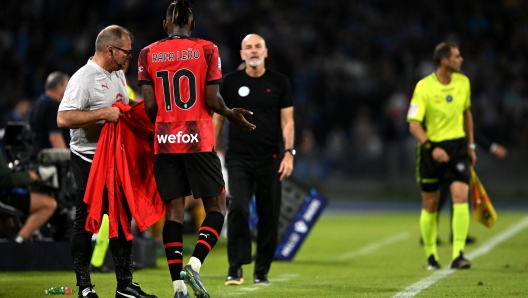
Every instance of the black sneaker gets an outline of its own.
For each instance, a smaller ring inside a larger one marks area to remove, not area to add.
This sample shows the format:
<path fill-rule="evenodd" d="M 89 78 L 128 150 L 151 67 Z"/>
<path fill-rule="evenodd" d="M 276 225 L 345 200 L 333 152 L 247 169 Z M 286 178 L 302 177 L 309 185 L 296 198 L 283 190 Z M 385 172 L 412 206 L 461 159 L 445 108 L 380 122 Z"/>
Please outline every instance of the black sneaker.
<path fill-rule="evenodd" d="M 452 261 L 451 265 L 451 269 L 469 269 L 471 266 L 471 262 L 468 260 L 464 258 L 463 253 L 464 252 L 460 251 L 460 255 Z"/>
<path fill-rule="evenodd" d="M 254 274 L 254 284 L 266 285 L 270 283 L 269 282 L 266 274 Z"/>
<path fill-rule="evenodd" d="M 239 266 L 230 266 L 228 271 L 228 275 L 225 282 L 225 285 L 239 285 L 243 284 L 244 280 L 242 276 L 243 276 L 242 268 Z"/>
<path fill-rule="evenodd" d="M 124 289 L 118 289 L 117 288 L 115 297 L 118 298 L 157 298 L 157 296 L 145 293 L 140 287 L 139 284 L 133 282 L 128 286 Z"/>
<path fill-rule="evenodd" d="M 99 298 L 99 297 L 96 293 L 94 289 L 93 289 L 95 285 L 93 285 L 91 286 L 86 288 L 78 293 L 77 298 Z"/>
<path fill-rule="evenodd" d="M 193 289 L 195 297 L 198 298 L 210 298 L 209 294 L 206 290 L 202 282 L 200 274 L 192 269 L 191 265 L 186 265 L 180 273 L 181 278 Z"/>
<path fill-rule="evenodd" d="M 428 270 L 438 270 L 442 268 L 435 258 L 433 254 L 431 254 L 428 259 L 428 264 L 426 268 Z"/>

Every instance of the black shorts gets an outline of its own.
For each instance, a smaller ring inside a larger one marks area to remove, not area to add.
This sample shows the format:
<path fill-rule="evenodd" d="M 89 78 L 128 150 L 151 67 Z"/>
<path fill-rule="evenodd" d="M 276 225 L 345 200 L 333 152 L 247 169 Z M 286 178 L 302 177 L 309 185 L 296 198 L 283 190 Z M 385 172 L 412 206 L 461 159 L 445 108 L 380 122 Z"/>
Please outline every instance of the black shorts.
<path fill-rule="evenodd" d="M 0 194 L 0 201 L 5 204 L 15 208 L 19 210 L 27 217 L 29 213 L 30 209 L 30 193 L 29 191 L 24 194 Z"/>
<path fill-rule="evenodd" d="M 468 184 L 470 175 L 469 170 L 469 163 L 468 146 L 465 138 L 460 139 L 445 141 L 431 144 L 435 147 L 439 147 L 445 150 L 451 159 L 446 163 L 439 163 L 434 160 L 432 156 L 432 151 L 426 150 L 418 146 L 417 153 L 418 162 L 417 173 L 417 181 L 420 185 L 422 191 L 429 192 L 435 191 L 439 189 L 439 185 L 443 183 L 451 183 L 454 181 L 459 181 Z"/>
<path fill-rule="evenodd" d="M 215 152 L 202 152 L 200 153 L 162 154 L 155 155 L 154 162 L 154 173 L 158 190 L 162 200 L 168 201 L 193 194 L 195 198 L 200 198 L 215 197 L 226 191 L 221 168 L 220 159 Z"/>

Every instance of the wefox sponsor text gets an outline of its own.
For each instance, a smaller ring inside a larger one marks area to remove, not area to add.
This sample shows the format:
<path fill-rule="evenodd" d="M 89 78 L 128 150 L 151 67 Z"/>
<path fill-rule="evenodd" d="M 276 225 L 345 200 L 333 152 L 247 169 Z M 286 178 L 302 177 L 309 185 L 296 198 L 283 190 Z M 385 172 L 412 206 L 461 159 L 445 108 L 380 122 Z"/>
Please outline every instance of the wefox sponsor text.
<path fill-rule="evenodd" d="M 158 143 L 163 144 L 168 142 L 169 143 L 197 143 L 199 142 L 198 138 L 198 134 L 185 134 L 181 131 L 179 131 L 176 135 L 172 134 L 158 135 L 157 136 Z"/>

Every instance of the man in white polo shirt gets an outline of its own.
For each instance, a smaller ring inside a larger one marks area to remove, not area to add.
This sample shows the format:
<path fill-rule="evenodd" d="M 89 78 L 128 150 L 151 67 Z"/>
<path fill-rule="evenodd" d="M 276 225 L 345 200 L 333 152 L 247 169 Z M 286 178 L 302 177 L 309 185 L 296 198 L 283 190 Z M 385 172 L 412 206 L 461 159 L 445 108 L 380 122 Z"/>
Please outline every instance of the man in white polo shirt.
<path fill-rule="evenodd" d="M 71 128 L 71 140 L 70 144 L 72 172 L 75 180 L 76 196 L 76 212 L 71 243 L 71 250 L 79 291 L 78 297 L 98 298 L 91 283 L 90 272 L 90 265 L 92 250 L 91 241 L 92 233 L 85 231 L 85 225 L 88 213 L 86 205 L 83 200 L 94 154 L 104 122 L 116 122 L 122 114 L 118 107 L 111 107 L 115 103 L 129 103 L 125 76 L 122 70 L 131 58 L 133 36 L 128 30 L 120 26 L 113 25 L 104 29 L 98 34 L 95 45 L 96 49 L 95 55 L 71 77 L 60 105 L 57 119 L 58 127 Z M 127 241 L 120 226 L 119 237 L 110 239 L 110 249 L 114 258 L 117 283 L 116 298 L 127 297 L 157 297 L 143 292 L 137 283 L 132 283 L 133 266 L 132 255 L 132 241 Z"/>

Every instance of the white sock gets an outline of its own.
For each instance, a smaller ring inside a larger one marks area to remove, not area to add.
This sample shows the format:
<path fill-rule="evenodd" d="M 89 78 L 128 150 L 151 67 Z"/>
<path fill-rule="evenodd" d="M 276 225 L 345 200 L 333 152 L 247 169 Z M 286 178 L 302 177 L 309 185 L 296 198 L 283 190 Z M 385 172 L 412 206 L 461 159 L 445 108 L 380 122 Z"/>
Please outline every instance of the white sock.
<path fill-rule="evenodd" d="M 202 264 L 200 260 L 195 257 L 191 257 L 188 263 L 191 266 L 193 270 L 199 273 L 200 269 Z"/>
<path fill-rule="evenodd" d="M 177 281 L 173 281 L 173 285 L 175 293 L 176 292 L 183 292 L 185 295 L 188 291 L 187 292 L 187 288 L 183 280 L 175 280 Z"/>

